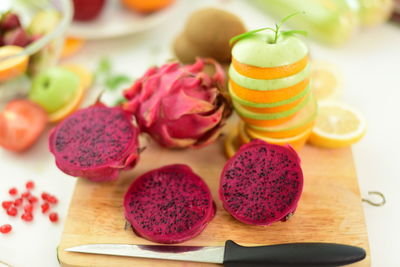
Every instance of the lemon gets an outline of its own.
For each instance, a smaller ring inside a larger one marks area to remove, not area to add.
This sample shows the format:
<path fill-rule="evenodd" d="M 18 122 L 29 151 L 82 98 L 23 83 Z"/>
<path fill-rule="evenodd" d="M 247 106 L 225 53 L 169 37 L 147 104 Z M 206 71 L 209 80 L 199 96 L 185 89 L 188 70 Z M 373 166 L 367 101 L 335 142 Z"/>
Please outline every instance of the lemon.
<path fill-rule="evenodd" d="M 313 92 L 315 96 L 318 101 L 333 100 L 337 99 L 341 92 L 341 84 L 340 73 L 337 67 L 327 62 L 321 61 L 316 61 L 312 63 L 311 70 L 311 87 Z"/>
<path fill-rule="evenodd" d="M 337 148 L 349 146 L 360 140 L 366 132 L 366 121 L 362 114 L 351 106 L 338 102 L 328 101 L 326 102 L 320 102 L 318 115 L 313 129 L 308 141 L 314 145 L 327 148 Z"/>

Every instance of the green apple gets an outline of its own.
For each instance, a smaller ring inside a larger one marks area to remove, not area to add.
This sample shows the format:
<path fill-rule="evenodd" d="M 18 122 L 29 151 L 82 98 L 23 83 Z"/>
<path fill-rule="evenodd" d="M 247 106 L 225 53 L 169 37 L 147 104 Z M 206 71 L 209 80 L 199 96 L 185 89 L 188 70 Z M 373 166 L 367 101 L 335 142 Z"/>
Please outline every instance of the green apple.
<path fill-rule="evenodd" d="M 232 55 L 238 62 L 256 67 L 269 68 L 278 67 L 295 63 L 305 57 L 308 53 L 307 45 L 300 39 L 295 36 L 278 34 L 280 35 L 275 41 L 275 34 L 272 32 L 265 32 L 263 33 L 258 33 L 247 36 L 236 42 L 232 50 Z"/>
<path fill-rule="evenodd" d="M 80 85 L 80 79 L 78 75 L 64 68 L 60 67 L 53 67 L 48 69 L 34 77 L 31 89 L 29 93 L 29 98 L 44 108 L 48 113 L 52 113 L 60 109 L 73 100 L 76 95 Z"/>

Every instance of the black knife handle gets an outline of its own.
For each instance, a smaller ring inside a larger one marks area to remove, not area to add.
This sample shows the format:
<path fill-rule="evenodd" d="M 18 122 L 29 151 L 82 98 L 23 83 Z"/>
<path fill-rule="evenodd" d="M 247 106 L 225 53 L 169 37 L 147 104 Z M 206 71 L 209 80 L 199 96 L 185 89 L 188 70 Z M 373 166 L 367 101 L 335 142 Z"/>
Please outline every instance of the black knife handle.
<path fill-rule="evenodd" d="M 224 267 L 295 267 L 326 267 L 339 266 L 349 264 L 363 260 L 366 256 L 365 250 L 359 247 L 330 243 L 294 243 L 252 247 L 247 247 L 241 246 L 230 240 L 225 242 Z"/>

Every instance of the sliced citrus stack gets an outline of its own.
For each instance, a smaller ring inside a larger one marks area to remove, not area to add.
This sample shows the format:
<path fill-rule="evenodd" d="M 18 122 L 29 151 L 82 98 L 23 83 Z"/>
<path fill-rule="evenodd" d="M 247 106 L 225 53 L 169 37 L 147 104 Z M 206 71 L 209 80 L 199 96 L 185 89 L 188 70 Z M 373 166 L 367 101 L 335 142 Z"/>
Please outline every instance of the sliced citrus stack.
<path fill-rule="evenodd" d="M 345 104 L 337 102 L 328 101 L 319 103 L 319 113 L 317 117 L 316 122 L 309 139 L 310 143 L 317 146 L 329 148 L 336 148 L 349 146 L 360 140 L 366 132 L 366 120 L 357 110 Z"/>
<path fill-rule="evenodd" d="M 337 99 L 340 94 L 341 85 L 341 81 L 339 72 L 336 66 L 326 62 L 320 61 L 313 61 L 311 68 L 311 85 L 313 92 L 316 97 L 318 101 L 331 100 Z"/>
<path fill-rule="evenodd" d="M 16 77 L 25 72 L 29 61 L 29 57 L 25 55 L 19 55 L 23 50 L 23 48 L 18 46 L 2 46 L 0 49 L 0 82 L 5 82 L 3 81 L 9 80 Z"/>
<path fill-rule="evenodd" d="M 261 114 L 250 111 L 244 108 L 237 103 L 233 101 L 233 106 L 238 114 L 242 119 L 242 120 L 251 125 L 262 127 L 267 127 L 280 125 L 292 119 L 310 100 L 310 96 L 306 97 L 308 98 L 302 100 L 297 106 L 288 110 L 281 112 Z"/>
<path fill-rule="evenodd" d="M 79 87 L 75 96 L 72 101 L 60 109 L 53 113 L 49 114 L 49 122 L 55 122 L 59 121 L 63 119 L 75 111 L 79 106 L 83 98 L 86 91 L 90 86 L 92 82 L 92 74 L 88 71 L 80 66 L 70 64 L 72 65 L 68 65 L 62 66 L 76 74 L 80 77 L 80 82 Z"/>
<path fill-rule="evenodd" d="M 270 138 L 287 138 L 296 136 L 301 134 L 301 133 L 310 129 L 313 127 L 317 113 L 317 103 L 314 97 L 312 95 L 310 100 L 303 109 L 302 109 L 290 120 L 280 125 L 268 127 L 260 127 L 252 125 L 246 124 L 245 129 L 249 136 L 253 137 L 256 136 L 260 136 Z"/>
<path fill-rule="evenodd" d="M 296 136 L 287 138 L 270 138 L 257 135 L 254 135 L 251 137 L 247 134 L 245 130 L 244 123 L 240 122 L 238 126 L 238 138 L 241 143 L 241 144 L 245 144 L 249 143 L 252 139 L 259 139 L 271 144 L 282 145 L 290 144 L 295 150 L 299 151 L 304 145 L 309 137 L 311 133 L 311 129 L 309 129 L 303 132 Z"/>

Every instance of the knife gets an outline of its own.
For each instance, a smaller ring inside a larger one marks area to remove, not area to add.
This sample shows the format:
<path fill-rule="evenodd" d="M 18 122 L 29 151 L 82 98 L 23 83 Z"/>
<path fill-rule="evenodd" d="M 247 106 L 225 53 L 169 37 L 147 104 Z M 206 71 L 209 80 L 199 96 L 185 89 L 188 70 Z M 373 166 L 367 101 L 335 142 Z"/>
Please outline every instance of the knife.
<path fill-rule="evenodd" d="M 170 260 L 215 263 L 222 264 L 227 267 L 290 267 L 294 266 L 309 267 L 326 267 L 339 266 L 353 263 L 364 259 L 366 255 L 365 250 L 359 247 L 332 243 L 293 243 L 263 246 L 249 247 L 241 246 L 230 240 L 227 240 L 224 246 L 191 246 L 147 245 L 111 244 L 89 244 L 67 248 L 64 251 L 97 254 L 136 257 Z"/>

